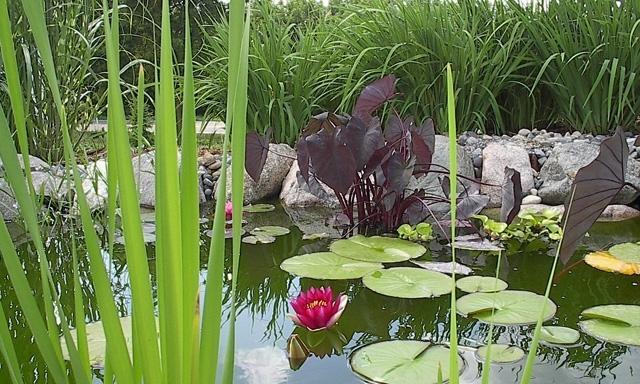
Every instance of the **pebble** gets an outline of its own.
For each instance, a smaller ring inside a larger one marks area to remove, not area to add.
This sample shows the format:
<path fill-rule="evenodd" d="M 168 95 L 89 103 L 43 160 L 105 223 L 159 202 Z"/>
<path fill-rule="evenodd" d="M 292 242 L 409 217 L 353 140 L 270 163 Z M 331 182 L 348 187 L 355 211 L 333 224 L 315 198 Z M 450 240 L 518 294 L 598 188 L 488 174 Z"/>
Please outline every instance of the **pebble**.
<path fill-rule="evenodd" d="M 206 167 L 208 167 L 216 161 L 216 159 L 214 155 L 211 153 L 207 152 L 201 156 L 199 160 L 200 164 Z"/>
<path fill-rule="evenodd" d="M 222 164 L 220 160 L 216 160 L 216 161 L 209 165 L 208 168 L 208 169 L 212 171 L 216 171 L 221 168 Z"/>
<path fill-rule="evenodd" d="M 527 195 L 529 196 L 525 196 L 522 200 L 522 205 L 526 205 L 539 204 L 542 202 L 542 198 L 536 195 Z"/>
<path fill-rule="evenodd" d="M 530 195 L 537 196 L 538 194 L 538 190 L 536 188 L 532 188 L 529 193 Z"/>
<path fill-rule="evenodd" d="M 473 166 L 477 168 L 478 168 L 482 167 L 483 159 L 481 155 L 479 156 L 474 156 L 473 159 Z"/>
<path fill-rule="evenodd" d="M 210 187 L 212 187 L 216 184 L 212 180 L 208 178 L 204 178 L 203 180 L 203 184 Z"/>
<path fill-rule="evenodd" d="M 531 134 L 532 133 L 531 130 L 527 129 L 521 129 L 518 131 L 518 135 L 522 136 L 526 136 L 525 137 Z"/>

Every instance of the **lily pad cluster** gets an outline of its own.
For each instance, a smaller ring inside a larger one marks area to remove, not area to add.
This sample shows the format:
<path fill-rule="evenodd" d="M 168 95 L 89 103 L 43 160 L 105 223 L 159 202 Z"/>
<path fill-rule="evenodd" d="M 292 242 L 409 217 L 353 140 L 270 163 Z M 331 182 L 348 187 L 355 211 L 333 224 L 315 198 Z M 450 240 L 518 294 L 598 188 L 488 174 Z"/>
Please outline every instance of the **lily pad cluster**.
<path fill-rule="evenodd" d="M 581 317 L 584 319 L 578 323 L 582 331 L 597 339 L 617 344 L 636 346 L 640 346 L 640 306 L 636 305 L 603 305 L 590 308 L 583 311 Z"/>
<path fill-rule="evenodd" d="M 434 239 L 432 224 L 424 222 L 413 226 L 409 224 L 404 224 L 400 226 L 397 230 L 398 235 L 401 239 L 405 239 L 413 241 L 428 241 Z"/>
<path fill-rule="evenodd" d="M 590 253 L 585 256 L 585 262 L 593 267 L 604 271 L 620 273 L 627 275 L 640 274 L 640 243 L 623 243 L 612 246 L 608 251 L 599 251 Z"/>

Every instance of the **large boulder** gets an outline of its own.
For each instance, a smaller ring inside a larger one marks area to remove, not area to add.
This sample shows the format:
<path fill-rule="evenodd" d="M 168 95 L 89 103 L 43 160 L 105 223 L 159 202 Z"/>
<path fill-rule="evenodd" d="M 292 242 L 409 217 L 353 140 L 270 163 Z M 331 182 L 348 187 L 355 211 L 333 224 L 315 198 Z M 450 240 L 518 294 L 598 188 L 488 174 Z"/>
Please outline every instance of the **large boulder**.
<path fill-rule="evenodd" d="M 320 206 L 332 208 L 336 208 L 340 205 L 334 192 L 327 186 L 323 183 L 320 183 L 321 190 L 320 197 L 315 195 L 310 192 L 309 187 L 300 174 L 297 159 L 293 163 L 286 177 L 283 182 L 280 194 L 280 199 L 284 207 L 311 207 Z"/>
<path fill-rule="evenodd" d="M 599 153 L 599 146 L 595 144 L 587 142 L 575 142 L 571 143 L 557 144 L 552 151 L 550 156 L 541 169 L 539 176 L 542 181 L 538 194 L 546 204 L 563 204 L 570 192 L 571 186 L 578 170 L 592 162 Z M 625 177 L 626 181 L 640 188 L 640 161 L 629 158 L 627 170 Z M 618 204 L 628 204 L 632 202 L 637 192 L 632 188 L 627 186 L 614 198 L 613 203 Z"/>
<path fill-rule="evenodd" d="M 267 158 L 260 178 L 257 183 L 250 177 L 246 171 L 244 175 L 244 200 L 245 204 L 250 204 L 269 197 L 276 196 L 279 194 L 284 180 L 289 172 L 292 165 L 296 157 L 296 151 L 286 144 L 270 144 Z M 232 171 L 230 166 L 227 170 L 227 185 L 226 196 L 229 198 L 231 194 Z"/>
<path fill-rule="evenodd" d="M 435 142 L 434 153 L 432 159 L 432 164 L 434 164 L 430 169 L 447 172 L 449 168 L 449 138 L 442 135 L 435 135 Z M 439 179 L 442 173 L 431 172 L 418 178 L 412 177 L 407 188 L 411 190 L 424 189 L 428 194 L 444 195 Z M 474 171 L 472 159 L 462 146 L 456 144 L 458 175 L 463 176 L 467 178 L 474 179 Z M 472 182 L 463 179 L 460 181 L 467 185 Z"/>
<path fill-rule="evenodd" d="M 520 173 L 522 189 L 524 191 L 528 191 L 534 187 L 533 170 L 531 166 L 528 153 L 524 148 L 508 143 L 495 142 L 488 145 L 483 151 L 483 163 L 482 178 L 481 193 L 490 196 L 489 207 L 497 207 L 501 205 L 502 195 L 502 185 L 504 181 L 505 169 L 507 166 L 514 169 Z"/>
<path fill-rule="evenodd" d="M 12 221 L 16 219 L 19 215 L 18 205 L 16 200 L 10 187 L 6 181 L 0 178 L 0 213 L 5 221 Z"/>

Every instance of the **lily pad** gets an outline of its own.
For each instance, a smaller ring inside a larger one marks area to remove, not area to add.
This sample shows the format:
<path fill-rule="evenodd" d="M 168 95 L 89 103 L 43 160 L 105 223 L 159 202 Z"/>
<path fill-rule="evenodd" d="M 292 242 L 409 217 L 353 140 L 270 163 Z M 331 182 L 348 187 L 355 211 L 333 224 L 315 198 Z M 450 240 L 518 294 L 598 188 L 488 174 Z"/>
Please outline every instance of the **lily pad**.
<path fill-rule="evenodd" d="M 261 235 L 264 236 L 270 236 L 274 237 L 286 235 L 290 233 L 290 229 L 278 226 L 263 226 L 261 227 L 257 227 L 250 231 L 251 234 L 255 236 Z"/>
<path fill-rule="evenodd" d="M 228 239 L 232 238 L 233 237 L 232 228 L 226 228 L 225 231 L 225 238 Z M 213 230 L 208 230 L 204 232 L 206 236 L 211 238 L 213 235 Z M 247 232 L 243 229 L 241 229 L 241 233 L 240 231 L 241 236 L 245 235 L 246 233 Z"/>
<path fill-rule="evenodd" d="M 505 290 L 499 292 L 491 293 L 479 292 L 466 295 L 457 300 L 457 310 L 461 315 L 473 317 L 483 322 L 504 325 L 523 325 L 536 323 L 540 314 L 541 307 L 545 301 L 544 296 L 526 291 Z M 543 319 L 548 320 L 555 314 L 557 307 L 551 300 L 547 299 L 544 311 Z"/>
<path fill-rule="evenodd" d="M 498 243 L 490 240 L 486 238 L 482 238 L 476 234 L 471 234 L 457 237 L 454 244 L 455 248 L 459 249 L 477 251 L 498 252 L 504 250 Z"/>
<path fill-rule="evenodd" d="M 416 260 L 412 260 L 411 262 L 416 265 L 420 267 L 428 270 L 450 274 L 452 273 L 452 270 L 455 270 L 455 274 L 462 275 L 468 275 L 472 273 L 472 269 L 465 265 L 460 263 L 456 263 L 454 268 L 452 262 L 436 262 Z"/>
<path fill-rule="evenodd" d="M 580 337 L 580 333 L 576 330 L 571 328 L 559 326 L 543 326 L 541 328 L 540 337 L 542 341 L 553 344 L 567 345 L 574 344 L 578 341 Z"/>
<path fill-rule="evenodd" d="M 364 285 L 376 292 L 388 296 L 403 298 L 424 298 L 437 297 L 451 292 L 451 278 L 445 274 L 418 268 L 404 267 L 398 267 L 373 272 L 373 273 L 363 278 Z"/>
<path fill-rule="evenodd" d="M 243 243 L 252 244 L 257 244 L 259 243 L 264 244 L 268 244 L 272 243 L 276 241 L 276 238 L 272 236 L 268 235 L 260 234 L 256 234 L 258 235 L 247 236 L 241 239 Z"/>
<path fill-rule="evenodd" d="M 502 280 L 494 277 L 480 276 L 472 276 L 468 277 L 462 278 L 456 281 L 457 288 L 463 291 L 468 293 L 485 292 L 496 292 L 505 290 L 508 286 L 508 284 Z"/>
<path fill-rule="evenodd" d="M 383 237 L 378 236 L 368 237 L 358 235 L 347 239 L 335 241 L 330 248 L 332 252 L 342 256 L 357 260 L 389 263 L 406 261 L 421 256 L 426 252 L 426 248 L 419 244 L 397 238 Z"/>
<path fill-rule="evenodd" d="M 294 275 L 316 279 L 340 280 L 345 279 L 357 279 L 383 268 L 383 265 L 379 263 L 363 262 L 343 257 L 331 252 L 321 252 L 292 257 L 282 262 L 280 268 Z"/>
<path fill-rule="evenodd" d="M 425 341 L 405 340 L 393 340 L 369 344 L 355 350 L 350 357 L 349 362 L 351 369 L 361 378 L 368 383 L 393 384 L 403 384 L 410 383 L 433 384 L 438 383 L 438 374 L 440 370 L 442 381 L 449 380 L 450 349 L 442 345 L 435 345 Z M 464 361 L 458 356 L 458 367 L 464 367 Z"/>
<path fill-rule="evenodd" d="M 311 234 L 303 234 L 302 239 L 302 240 L 309 241 L 313 241 L 328 238 L 330 237 L 329 234 L 325 233 L 315 233 Z"/>
<path fill-rule="evenodd" d="M 106 343 L 106 339 L 101 321 L 86 324 L 86 331 L 88 347 L 89 363 L 94 368 L 104 368 Z M 131 353 L 132 341 L 132 318 L 129 316 L 120 319 L 122 329 L 129 352 Z M 63 357 L 66 361 L 70 359 L 66 344 L 64 337 L 60 338 Z M 76 332 L 71 332 L 72 339 L 77 343 Z"/>
<path fill-rule="evenodd" d="M 248 205 L 244 207 L 243 206 L 243 211 L 247 213 L 261 213 L 270 212 L 275 210 L 275 206 L 270 204 L 255 204 L 253 205 Z"/>
<path fill-rule="evenodd" d="M 617 344 L 640 346 L 640 306 L 636 305 L 603 305 L 590 308 L 583 311 L 581 315 L 584 319 L 578 323 L 582 331 L 600 340 Z"/>
<path fill-rule="evenodd" d="M 632 243 L 622 243 L 613 246 L 609 249 L 609 253 L 616 258 L 625 262 L 632 263 L 640 263 L 640 244 Z"/>
<path fill-rule="evenodd" d="M 516 362 L 520 360 L 524 357 L 525 353 L 521 348 L 512 345 L 498 344 L 492 344 L 490 348 L 490 359 L 492 363 L 501 363 L 503 364 Z M 489 348 L 488 346 L 482 346 L 477 349 L 476 355 L 477 359 L 482 362 L 485 362 Z"/>

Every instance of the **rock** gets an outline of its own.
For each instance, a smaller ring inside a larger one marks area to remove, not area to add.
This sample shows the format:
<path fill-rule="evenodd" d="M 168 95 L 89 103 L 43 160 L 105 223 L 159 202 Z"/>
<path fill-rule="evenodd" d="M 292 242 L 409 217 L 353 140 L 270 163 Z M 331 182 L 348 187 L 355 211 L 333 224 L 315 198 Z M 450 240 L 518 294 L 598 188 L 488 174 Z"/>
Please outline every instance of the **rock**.
<path fill-rule="evenodd" d="M 536 188 L 532 188 L 529 192 L 529 194 L 533 196 L 537 196 L 538 194 L 538 190 Z"/>
<path fill-rule="evenodd" d="M 477 168 L 478 168 L 482 167 L 483 159 L 481 155 L 477 156 L 474 156 L 473 159 L 473 166 Z"/>
<path fill-rule="evenodd" d="M 208 167 L 213 164 L 216 160 L 216 158 L 212 153 L 206 152 L 198 159 L 198 163 L 204 166 L 204 167 Z"/>
<path fill-rule="evenodd" d="M 540 204 L 542 203 L 542 199 L 538 196 L 532 195 L 527 195 L 529 196 L 525 196 L 522 200 L 522 205 L 529 205 Z"/>
<path fill-rule="evenodd" d="M 5 221 L 12 221 L 19 217 L 18 205 L 16 200 L 10 187 L 6 181 L 0 178 L 0 213 Z"/>
<path fill-rule="evenodd" d="M 258 184 L 245 171 L 244 194 L 244 200 L 246 204 L 250 204 L 266 198 L 274 196 L 279 194 L 284 180 L 290 170 L 296 156 L 296 151 L 286 144 L 269 144 L 269 152 Z M 226 195 L 231 197 L 231 166 L 227 170 L 227 188 Z"/>
<path fill-rule="evenodd" d="M 527 129 L 521 129 L 518 131 L 518 135 L 526 137 L 532 133 L 531 130 Z"/>
<path fill-rule="evenodd" d="M 539 194 L 545 204 L 560 204 L 564 202 L 569 193 L 574 178 L 578 170 L 587 165 L 595 159 L 599 152 L 599 146 L 593 143 L 574 143 L 560 144 L 556 145 L 547 161 L 545 163 L 540 172 L 540 177 L 542 184 L 539 190 Z M 640 188 L 640 162 L 633 159 L 629 159 L 625 177 L 626 181 Z M 633 188 L 627 186 L 614 198 L 613 203 L 628 204 L 632 202 L 636 193 Z"/>
<path fill-rule="evenodd" d="M 43 160 L 35 156 L 29 155 L 30 169 L 32 172 L 39 171 L 46 171 L 50 169 L 50 165 Z M 24 165 L 23 156 L 20 154 L 18 154 L 18 160 L 20 165 L 24 170 Z M 0 158 L 0 178 L 4 173 L 4 166 L 2 161 Z"/>
<path fill-rule="evenodd" d="M 528 153 L 524 148 L 508 143 L 490 143 L 483 151 L 483 164 L 481 193 L 488 195 L 490 198 L 489 207 L 495 207 L 500 206 L 502 198 L 502 185 L 504 181 L 504 174 L 505 166 L 508 166 L 520 172 L 522 189 L 524 192 L 534 188 L 533 171 L 530 164 Z"/>
<path fill-rule="evenodd" d="M 640 217 L 640 211 L 632 207 L 624 205 L 608 205 L 603 212 L 598 220 L 599 221 L 619 221 L 631 219 L 638 217 Z"/>
<path fill-rule="evenodd" d="M 432 172 L 418 178 L 412 177 L 407 188 L 410 190 L 415 190 L 423 188 L 429 193 L 436 194 L 444 196 L 438 177 L 442 174 Z M 434 153 L 432 160 L 433 164 L 449 168 L 449 141 L 448 137 L 440 135 L 436 135 Z M 470 157 L 463 147 L 457 145 L 457 150 L 458 174 L 465 177 L 474 179 L 474 168 L 473 163 Z M 470 185 L 470 181 L 462 180 L 466 185 Z M 435 169 L 444 170 L 440 167 L 432 167 Z"/>
<path fill-rule="evenodd" d="M 570 137 L 575 138 L 581 138 L 582 136 L 582 134 L 578 131 L 573 131 L 575 132 L 571 133 Z"/>
<path fill-rule="evenodd" d="M 222 162 L 219 160 L 217 160 L 215 161 L 207 167 L 210 171 L 216 171 L 220 169 L 222 165 Z"/>
<path fill-rule="evenodd" d="M 320 206 L 332 208 L 339 208 L 339 202 L 334 192 L 327 186 L 323 183 L 321 183 L 323 194 L 319 197 L 311 193 L 308 186 L 300 174 L 298 164 L 296 159 L 293 163 L 289 172 L 283 182 L 280 194 L 280 199 L 284 207 L 303 207 Z"/>

